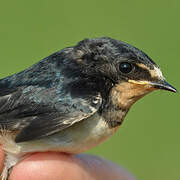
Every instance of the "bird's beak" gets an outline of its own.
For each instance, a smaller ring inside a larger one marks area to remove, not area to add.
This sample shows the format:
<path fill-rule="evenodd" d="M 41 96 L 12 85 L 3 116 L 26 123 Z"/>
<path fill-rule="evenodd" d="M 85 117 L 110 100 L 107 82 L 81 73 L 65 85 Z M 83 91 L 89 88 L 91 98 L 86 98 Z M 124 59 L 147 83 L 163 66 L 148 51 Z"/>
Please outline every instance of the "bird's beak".
<path fill-rule="evenodd" d="M 159 89 L 170 91 L 176 93 L 177 92 L 176 88 L 175 88 L 167 82 L 164 80 L 157 82 L 150 82 L 150 83 L 154 88 Z"/>
<path fill-rule="evenodd" d="M 177 92 L 176 88 L 175 88 L 164 80 L 161 80 L 157 82 L 144 81 L 140 81 L 130 80 L 128 82 L 136 84 L 147 85 L 148 85 L 156 89 L 160 89 L 170 91 L 175 93 Z"/>

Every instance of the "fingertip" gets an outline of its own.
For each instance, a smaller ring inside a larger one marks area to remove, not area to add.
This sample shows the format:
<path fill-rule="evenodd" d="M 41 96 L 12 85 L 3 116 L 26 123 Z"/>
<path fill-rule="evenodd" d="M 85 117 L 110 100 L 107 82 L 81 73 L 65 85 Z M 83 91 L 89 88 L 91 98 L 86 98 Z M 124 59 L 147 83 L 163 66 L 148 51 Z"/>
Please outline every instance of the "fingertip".
<path fill-rule="evenodd" d="M 131 174 L 127 172 L 122 168 L 111 162 L 101 158 L 95 156 L 87 155 L 77 155 L 75 156 L 62 153 L 50 152 L 45 152 L 43 153 L 35 153 L 30 155 L 23 160 L 13 168 L 10 178 L 10 180 L 25 180 L 23 179 L 30 180 L 68 180 L 90 180 L 94 179 L 99 180 L 103 179 L 124 180 L 136 180 Z"/>
<path fill-rule="evenodd" d="M 2 145 L 0 145 L 0 172 L 2 172 L 4 164 L 5 156 L 5 154 L 2 148 Z"/>
<path fill-rule="evenodd" d="M 46 152 L 44 153 L 36 153 L 32 154 L 26 158 L 21 162 L 14 167 L 10 177 L 10 179 L 17 180 L 25 180 L 23 179 L 30 180 L 53 180 L 73 180 L 82 180 L 86 179 L 86 180 L 90 179 L 89 174 L 85 171 L 80 163 L 77 159 L 70 155 L 62 153 L 50 152 Z"/>

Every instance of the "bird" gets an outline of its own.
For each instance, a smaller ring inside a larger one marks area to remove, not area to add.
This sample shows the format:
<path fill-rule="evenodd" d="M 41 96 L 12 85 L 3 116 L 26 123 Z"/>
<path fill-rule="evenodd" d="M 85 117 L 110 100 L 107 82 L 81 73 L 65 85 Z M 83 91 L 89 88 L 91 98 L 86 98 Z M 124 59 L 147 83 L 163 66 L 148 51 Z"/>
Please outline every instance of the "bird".
<path fill-rule="evenodd" d="M 1 175 L 3 180 L 7 180 L 12 167 L 22 160 L 25 155 L 34 152 L 55 151 L 73 154 L 81 153 L 90 149 L 107 139 L 117 131 L 131 107 L 135 102 L 152 91 L 160 89 L 174 92 L 178 91 L 173 86 L 167 83 L 159 67 L 147 54 L 135 47 L 127 43 L 107 37 L 98 37 L 100 38 L 85 39 L 79 42 L 74 46 L 68 47 L 56 52 L 21 72 L 11 75 L 0 80 L 0 143 L 6 155 L 3 171 Z"/>

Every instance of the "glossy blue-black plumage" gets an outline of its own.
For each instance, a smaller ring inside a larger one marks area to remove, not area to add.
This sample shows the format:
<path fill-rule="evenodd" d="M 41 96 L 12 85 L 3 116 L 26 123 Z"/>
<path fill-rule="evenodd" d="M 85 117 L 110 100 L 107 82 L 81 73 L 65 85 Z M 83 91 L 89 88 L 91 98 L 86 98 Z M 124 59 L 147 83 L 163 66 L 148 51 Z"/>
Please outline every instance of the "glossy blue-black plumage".
<path fill-rule="evenodd" d="M 100 103 L 92 104 L 99 92 L 93 92 L 89 94 L 82 92 L 81 96 L 77 95 L 79 92 L 71 92 L 71 87 L 78 78 L 74 76 L 68 78 L 64 75 L 63 71 L 64 50 L 52 55 L 46 58 L 37 64 L 24 71 L 14 75 L 1 80 L 0 83 L 0 125 L 3 129 L 16 130 L 22 129 L 16 138 L 16 142 L 31 140 L 35 138 L 39 138 L 56 132 L 66 128 L 76 122 L 88 117 L 93 114 L 92 108 L 98 109 Z M 58 61 L 61 61 L 62 65 L 57 65 Z M 74 87 L 74 90 L 78 88 Z M 75 93 L 75 97 L 73 94 Z"/>
<path fill-rule="evenodd" d="M 64 49 L 42 60 L 38 63 L 27 69 L 21 72 L 0 80 L 0 124 L 1 128 L 13 131 L 19 131 L 16 138 L 16 142 L 28 141 L 50 135 L 66 128 L 77 122 L 87 118 L 96 112 L 100 113 L 110 105 L 108 100 L 109 92 L 113 85 L 122 79 L 123 77 L 118 71 L 118 62 L 125 59 L 129 61 L 143 63 L 152 68 L 155 64 L 148 56 L 141 51 L 123 42 L 107 38 L 97 38 L 99 39 L 85 40 L 80 42 L 77 46 Z M 143 77 L 148 78 L 150 77 L 148 72 L 144 70 L 133 75 L 134 80 Z"/>

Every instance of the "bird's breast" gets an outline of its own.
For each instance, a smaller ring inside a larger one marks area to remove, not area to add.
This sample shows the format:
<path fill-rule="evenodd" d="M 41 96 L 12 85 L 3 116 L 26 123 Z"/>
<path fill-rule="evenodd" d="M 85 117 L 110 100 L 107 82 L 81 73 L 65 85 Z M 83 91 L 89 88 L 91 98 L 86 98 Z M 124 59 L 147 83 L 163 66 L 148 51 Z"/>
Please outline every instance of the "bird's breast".
<path fill-rule="evenodd" d="M 92 116 L 91 117 L 73 125 L 70 127 L 60 132 L 45 138 L 39 140 L 26 142 L 24 143 L 19 143 L 22 152 L 27 152 L 48 151 L 57 151 L 76 154 L 74 153 L 80 153 L 88 150 L 105 140 L 113 134 L 115 133 L 118 128 L 119 127 L 113 128 L 109 128 L 109 126 L 105 120 L 97 113 Z"/>

